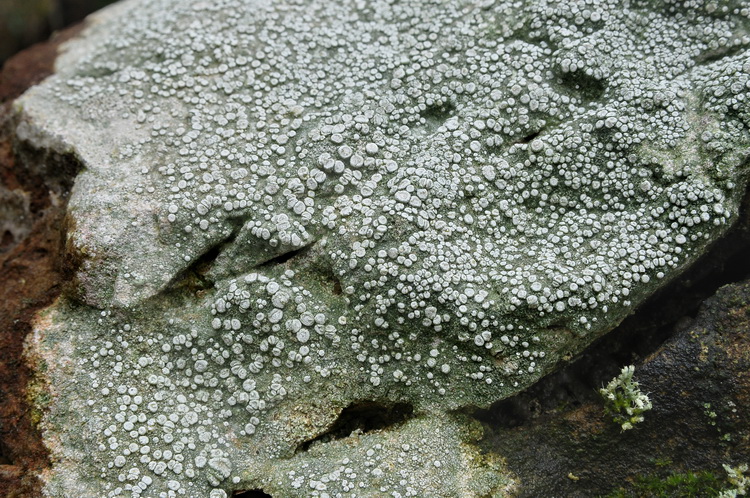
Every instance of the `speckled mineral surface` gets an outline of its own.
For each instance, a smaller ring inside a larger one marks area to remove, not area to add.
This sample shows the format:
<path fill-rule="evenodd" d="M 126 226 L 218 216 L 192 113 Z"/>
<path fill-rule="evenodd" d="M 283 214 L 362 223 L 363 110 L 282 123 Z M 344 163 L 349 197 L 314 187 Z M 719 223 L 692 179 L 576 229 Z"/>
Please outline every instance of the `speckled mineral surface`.
<path fill-rule="evenodd" d="M 483 436 L 481 426 L 462 413 L 517 393 L 619 323 L 636 306 L 692 262 L 732 225 L 744 187 L 750 132 L 750 9 L 744 1 L 396 1 L 128 0 L 99 13 L 59 59 L 57 73 L 16 102 L 17 137 L 35 147 L 71 155 L 83 165 L 70 201 L 67 249 L 78 270 L 65 295 L 41 317 L 27 352 L 37 369 L 41 423 L 55 463 L 44 477 L 49 496 L 226 496 L 236 489 L 260 488 L 275 496 L 500 496 L 520 486 L 499 455 L 482 454 L 474 443 Z M 391 427 L 330 433 L 342 411 L 367 405 L 402 408 L 407 415 Z"/>

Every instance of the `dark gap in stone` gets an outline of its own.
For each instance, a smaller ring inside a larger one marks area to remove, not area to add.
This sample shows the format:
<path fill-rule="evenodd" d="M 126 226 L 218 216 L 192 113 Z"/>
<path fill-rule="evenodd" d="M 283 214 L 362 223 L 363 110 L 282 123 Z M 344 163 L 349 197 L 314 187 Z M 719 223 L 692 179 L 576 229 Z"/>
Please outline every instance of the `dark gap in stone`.
<path fill-rule="evenodd" d="M 437 125 L 441 124 L 451 117 L 455 111 L 455 105 L 449 101 L 444 103 L 430 106 L 419 114 L 429 123 Z"/>
<path fill-rule="evenodd" d="M 334 269 L 327 265 L 323 264 L 316 264 L 315 267 L 316 272 L 321 276 L 321 282 L 326 289 L 329 289 L 333 296 L 340 296 L 343 292 L 342 284 Z"/>
<path fill-rule="evenodd" d="M 26 142 L 14 142 L 13 149 L 16 168 L 15 178 L 22 189 L 30 194 L 29 219 L 44 218 L 47 212 L 61 208 L 60 213 L 65 213 L 68 199 L 76 177 L 84 168 L 83 163 L 72 153 L 59 153 L 37 148 Z M 77 284 L 77 274 L 84 257 L 70 244 L 66 246 L 67 233 L 74 232 L 73 219 L 64 215 L 56 227 L 59 237 L 59 244 L 53 251 L 57 269 L 61 272 L 60 284 L 72 291 L 68 294 L 76 300 L 78 293 L 75 289 Z M 27 254 L 34 255 L 38 261 L 50 254 L 46 247 L 36 247 Z M 13 244 L 24 244 L 23 239 Z"/>
<path fill-rule="evenodd" d="M 517 142 L 515 143 L 525 144 L 529 144 L 529 143 L 540 135 L 542 130 L 538 130 L 538 131 L 532 133 L 526 136 Z"/>
<path fill-rule="evenodd" d="M 269 267 L 283 264 L 295 257 L 300 256 L 307 253 L 311 249 L 315 242 L 312 243 L 294 250 L 289 251 L 278 256 L 272 258 L 261 263 L 256 266 L 258 268 L 265 268 Z"/>
<path fill-rule="evenodd" d="M 198 274 L 201 275 L 205 273 L 214 263 L 225 247 L 233 242 L 237 238 L 238 231 L 233 231 L 227 238 L 216 244 L 194 261 L 190 268 Z"/>
<path fill-rule="evenodd" d="M 335 295 L 341 295 L 342 293 L 342 288 L 339 279 L 334 276 L 332 277 L 333 281 L 333 288 L 332 293 Z"/>
<path fill-rule="evenodd" d="M 185 287 L 198 291 L 213 287 L 214 283 L 205 276 L 208 271 L 225 248 L 235 240 L 240 230 L 238 223 L 229 236 L 212 246 L 185 269 L 177 274 L 168 287 L 170 289 Z"/>
<path fill-rule="evenodd" d="M 42 257 L 47 255 L 49 252 L 49 250 L 45 248 L 41 247 L 37 248 L 36 247 L 33 251 L 34 256 L 38 257 Z"/>
<path fill-rule="evenodd" d="M 15 164 L 13 175 L 20 188 L 30 194 L 30 202 L 29 209 L 31 214 L 38 214 L 50 205 L 52 201 L 51 192 L 60 198 L 67 199 L 77 176 L 84 168 L 80 160 L 70 152 L 64 154 L 36 148 L 29 143 L 19 142 L 13 144 L 13 149 Z"/>
<path fill-rule="evenodd" d="M 733 46 L 724 47 L 706 52 L 696 57 L 695 62 L 700 65 L 708 64 L 729 57 L 736 55 L 745 50 L 745 44 Z"/>
<path fill-rule="evenodd" d="M 252 489 L 250 490 L 236 490 L 232 492 L 232 497 L 237 498 L 272 498 L 272 495 L 265 492 L 261 489 Z"/>
<path fill-rule="evenodd" d="M 493 428 L 511 428 L 530 425 L 553 417 L 564 411 L 599 399 L 598 389 L 618 374 L 622 366 L 636 363 L 654 353 L 673 335 L 691 324 L 702 303 L 724 285 L 739 282 L 750 278 L 750 258 L 746 257 L 750 249 L 750 196 L 746 192 L 737 222 L 727 235 L 718 241 L 684 273 L 669 283 L 640 306 L 615 329 L 592 343 L 585 351 L 566 366 L 546 376 L 524 391 L 512 397 L 496 402 L 487 409 L 474 409 L 471 415 Z"/>
<path fill-rule="evenodd" d="M 372 401 L 353 402 L 342 411 L 336 421 L 323 433 L 310 440 L 306 441 L 299 445 L 297 451 L 307 451 L 312 444 L 319 442 L 327 442 L 348 437 L 354 432 L 368 433 L 397 425 L 407 420 L 413 413 L 413 406 L 408 403 L 400 403 L 388 404 Z"/>
<path fill-rule="evenodd" d="M 11 465 L 14 463 L 13 462 L 9 455 L 7 450 L 2 443 L 1 441 L 0 444 L 0 465 Z"/>
<path fill-rule="evenodd" d="M 586 74 L 581 70 L 570 73 L 565 73 L 559 76 L 562 85 L 576 92 L 585 98 L 592 101 L 601 99 L 606 89 L 606 81 L 597 79 Z"/>
<path fill-rule="evenodd" d="M 0 239 L 0 250 L 10 247 L 15 242 L 15 238 L 13 234 L 9 230 L 5 230 L 2 235 Z"/>

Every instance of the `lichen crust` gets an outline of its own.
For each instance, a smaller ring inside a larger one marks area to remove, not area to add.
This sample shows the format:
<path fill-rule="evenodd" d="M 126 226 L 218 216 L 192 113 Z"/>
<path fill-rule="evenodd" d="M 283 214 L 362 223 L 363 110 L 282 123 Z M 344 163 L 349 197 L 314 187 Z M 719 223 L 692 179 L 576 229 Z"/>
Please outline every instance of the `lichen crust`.
<path fill-rule="evenodd" d="M 54 392 L 41 425 L 56 462 L 45 477 L 50 496 L 223 496 L 235 489 L 261 487 L 283 496 L 482 496 L 507 492 L 515 481 L 500 459 L 479 453 L 475 423 L 455 414 L 469 407 L 485 406 L 523 390 L 616 325 L 636 307 L 695 260 L 732 225 L 746 184 L 750 115 L 750 9 L 741 1 L 392 1 L 127 0 L 94 16 L 81 36 L 67 44 L 55 74 L 17 101 L 17 137 L 38 147 L 74 155 L 83 166 L 70 199 L 68 249 L 78 266 L 75 279 L 30 342 L 31 357 L 44 359 L 46 382 Z M 414 407 L 410 420 L 378 431 L 311 445 L 347 407 L 363 400 Z M 418 447 L 404 456 L 398 440 Z M 402 463 L 412 476 L 395 477 Z M 369 457 L 382 450 L 382 466 Z"/>

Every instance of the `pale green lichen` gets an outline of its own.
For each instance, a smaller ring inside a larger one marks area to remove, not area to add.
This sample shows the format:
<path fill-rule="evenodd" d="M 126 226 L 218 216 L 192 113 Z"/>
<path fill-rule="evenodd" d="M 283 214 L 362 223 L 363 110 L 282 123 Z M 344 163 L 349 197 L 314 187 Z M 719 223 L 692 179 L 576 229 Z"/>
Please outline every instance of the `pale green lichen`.
<path fill-rule="evenodd" d="M 739 3 L 601 1 L 391 2 L 128 0 L 100 14 L 58 61 L 58 73 L 26 94 L 17 104 L 17 137 L 42 148 L 72 152 L 85 166 L 71 194 L 69 248 L 80 263 L 74 284 L 37 330 L 31 349 L 49 365 L 45 382 L 54 393 L 42 424 L 56 463 L 46 477 L 48 495 L 214 496 L 257 483 L 292 494 L 290 483 L 302 482 L 299 494 L 325 495 L 315 482 L 338 475 L 328 486 L 344 496 L 343 474 L 334 473 L 345 438 L 293 476 L 285 473 L 290 461 L 307 461 L 299 446 L 325 432 L 348 405 L 365 400 L 385 406 L 408 402 L 415 420 L 363 439 L 423 437 L 419 455 L 446 444 L 471 445 L 471 438 L 429 436 L 420 420 L 442 421 L 450 411 L 490 404 L 522 390 L 619 323 L 638 304 L 692 262 L 735 220 L 744 185 L 748 135 L 748 10 Z M 495 459 L 488 459 L 493 479 L 478 471 L 459 486 L 459 464 L 437 467 L 419 456 L 413 465 L 430 467 L 420 486 L 386 478 L 390 495 L 425 494 L 438 480 L 470 497 L 514 479 Z M 364 458 L 351 444 L 358 494 L 383 495 Z"/>
<path fill-rule="evenodd" d="M 731 487 L 731 488 L 723 490 L 718 496 L 718 498 L 735 498 L 738 496 L 745 496 L 750 486 L 750 477 L 745 475 L 748 469 L 748 464 L 742 464 L 736 467 L 724 464 L 723 467 L 727 474 L 727 479 Z"/>
<path fill-rule="evenodd" d="M 634 366 L 630 365 L 623 368 L 620 374 L 609 382 L 607 386 L 598 390 L 604 399 L 606 413 L 611 416 L 614 422 L 621 426 L 623 431 L 632 429 L 635 424 L 643 422 L 644 418 L 643 413 L 652 409 L 652 404 L 647 394 L 642 392 L 639 387 L 639 383 L 633 379 L 634 371 Z"/>

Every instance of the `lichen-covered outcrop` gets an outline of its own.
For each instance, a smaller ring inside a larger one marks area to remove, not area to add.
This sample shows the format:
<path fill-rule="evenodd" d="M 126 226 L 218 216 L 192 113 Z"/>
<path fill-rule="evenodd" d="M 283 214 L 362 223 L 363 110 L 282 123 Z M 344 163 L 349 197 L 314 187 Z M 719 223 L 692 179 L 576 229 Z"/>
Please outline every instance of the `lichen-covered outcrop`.
<path fill-rule="evenodd" d="M 477 429 L 451 411 L 489 404 L 520 391 L 617 324 L 643 300 L 686 267 L 731 226 L 745 187 L 750 95 L 750 10 L 740 2 L 587 1 L 379 2 L 129 0 L 101 12 L 58 61 L 58 73 L 17 102 L 17 137 L 37 147 L 74 155 L 83 165 L 70 201 L 68 250 L 79 269 L 64 298 L 42 316 L 29 353 L 50 396 L 43 422 L 56 462 L 46 479 L 50 495 L 121 496 L 222 496 L 231 489 L 259 486 L 285 495 L 500 495 L 515 483 L 498 458 L 483 456 L 472 443 Z M 306 443 L 325 433 L 344 409 L 361 401 L 411 406 L 412 420 L 346 441 Z M 394 478 L 400 466 L 419 479 Z M 415 450 L 401 455 L 401 439 Z M 383 469 L 374 455 L 383 449 Z"/>

